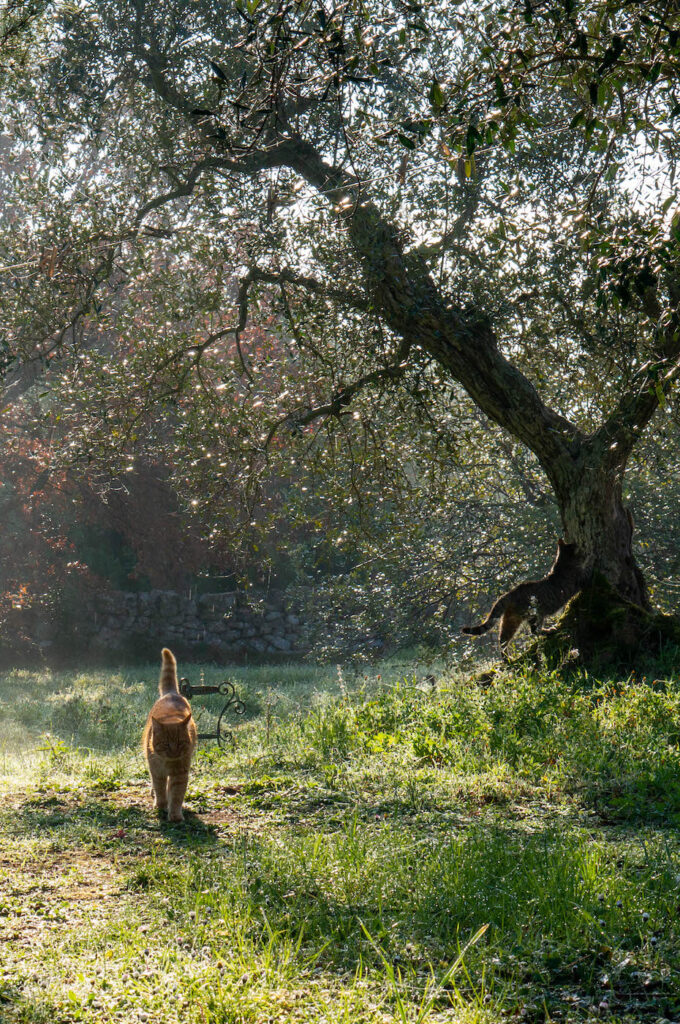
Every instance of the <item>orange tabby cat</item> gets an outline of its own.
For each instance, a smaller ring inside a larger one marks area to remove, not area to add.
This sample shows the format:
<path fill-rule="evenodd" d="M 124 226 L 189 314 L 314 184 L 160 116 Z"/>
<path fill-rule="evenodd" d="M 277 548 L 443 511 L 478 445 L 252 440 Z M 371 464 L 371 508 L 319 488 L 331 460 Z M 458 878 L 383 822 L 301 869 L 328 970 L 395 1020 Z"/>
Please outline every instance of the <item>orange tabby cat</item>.
<path fill-rule="evenodd" d="M 142 743 L 151 777 L 155 808 L 167 811 L 169 821 L 183 821 L 182 806 L 188 783 L 190 762 L 197 743 L 197 732 L 188 701 L 179 693 L 175 656 L 166 647 L 162 651 L 162 664 L 159 682 L 160 697 L 152 707 L 143 734 Z"/>

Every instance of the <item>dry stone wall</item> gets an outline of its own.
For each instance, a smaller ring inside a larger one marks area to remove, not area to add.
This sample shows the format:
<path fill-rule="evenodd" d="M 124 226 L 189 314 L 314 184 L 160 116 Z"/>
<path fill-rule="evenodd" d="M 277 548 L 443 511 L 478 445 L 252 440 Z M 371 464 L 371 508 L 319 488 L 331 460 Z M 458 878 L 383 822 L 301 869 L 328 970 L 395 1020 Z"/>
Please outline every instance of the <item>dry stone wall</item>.
<path fill-rule="evenodd" d="M 287 605 L 282 596 L 271 595 L 246 605 L 238 601 L 236 595 L 220 593 L 188 597 L 172 591 L 155 590 L 141 593 L 105 593 L 95 596 L 87 646 L 94 651 L 123 650 L 143 644 L 169 646 L 184 656 L 208 656 L 220 660 L 237 658 L 305 653 L 309 647 L 310 629 Z"/>
<path fill-rule="evenodd" d="M 153 590 L 148 592 L 98 592 L 73 604 L 58 600 L 51 608 L 32 606 L 11 609 L 0 633 L 0 664 L 17 664 L 41 661 L 68 664 L 90 659 L 96 661 L 156 659 L 162 646 L 169 646 L 180 658 L 221 662 L 296 657 L 306 654 L 311 646 L 313 631 L 308 616 L 298 615 L 284 594 L 272 593 L 250 599 L 247 604 L 234 594 L 215 593 L 191 597 L 167 590 Z"/>

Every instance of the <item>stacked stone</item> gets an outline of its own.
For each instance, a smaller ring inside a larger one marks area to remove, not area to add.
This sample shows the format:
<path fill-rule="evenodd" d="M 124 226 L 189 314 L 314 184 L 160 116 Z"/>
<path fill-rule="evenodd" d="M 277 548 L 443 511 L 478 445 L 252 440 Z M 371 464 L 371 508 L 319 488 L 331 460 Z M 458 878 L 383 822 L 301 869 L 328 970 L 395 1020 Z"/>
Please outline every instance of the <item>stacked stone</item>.
<path fill-rule="evenodd" d="M 199 656 L 211 655 L 218 658 L 294 654 L 304 653 L 309 645 L 310 629 L 277 597 L 264 599 L 251 606 L 238 603 L 235 594 L 203 594 L 196 598 L 185 597 L 173 591 L 154 590 L 140 593 L 117 592 L 100 594 L 95 599 L 92 614 L 79 631 L 82 640 L 87 640 L 92 649 L 123 650 L 135 641 L 160 642 L 189 655 L 194 651 Z"/>

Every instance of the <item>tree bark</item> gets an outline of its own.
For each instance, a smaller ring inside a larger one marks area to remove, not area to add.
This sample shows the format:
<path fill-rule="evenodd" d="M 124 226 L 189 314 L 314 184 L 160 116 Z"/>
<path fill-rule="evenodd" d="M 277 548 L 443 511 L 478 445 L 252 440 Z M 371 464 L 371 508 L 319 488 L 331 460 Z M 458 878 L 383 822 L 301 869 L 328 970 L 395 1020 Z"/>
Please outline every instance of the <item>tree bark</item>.
<path fill-rule="evenodd" d="M 225 143 L 208 142 L 219 155 L 201 162 L 183 194 L 192 190 L 201 172 L 220 169 L 251 176 L 271 167 L 286 166 L 301 176 L 333 206 L 346 229 L 349 245 L 360 271 L 362 288 L 370 309 L 393 331 L 407 352 L 420 348 L 465 389 L 475 403 L 495 422 L 535 453 L 553 488 L 562 519 L 565 541 L 576 544 L 586 578 L 600 576 L 622 599 L 642 609 L 650 608 L 645 581 L 632 553 L 632 517 L 623 504 L 621 483 L 630 452 L 658 407 L 660 399 L 680 370 L 680 287 L 677 306 L 655 342 L 656 361 L 639 368 L 628 389 L 594 435 L 586 436 L 578 426 L 545 404 L 531 381 L 503 355 L 492 327 L 482 311 L 451 305 L 436 284 L 419 252 L 404 253 L 399 228 L 383 215 L 363 182 L 339 167 L 330 165 L 315 146 L 292 130 L 283 118 L 263 134 L 262 146 L 244 155 L 234 154 Z M 186 116 L 193 104 L 170 84 L 161 65 L 141 43 L 139 54 L 150 68 L 153 86 L 160 98 Z M 172 199 L 176 192 L 147 203 L 142 215 Z M 333 415 L 332 402 L 325 408 Z"/>
<path fill-rule="evenodd" d="M 633 521 L 630 511 L 623 505 L 620 477 L 584 461 L 571 486 L 564 487 L 561 481 L 554 485 L 566 541 L 576 543 L 587 579 L 599 573 L 619 595 L 646 610 L 650 607 L 646 584 L 632 551 Z"/>

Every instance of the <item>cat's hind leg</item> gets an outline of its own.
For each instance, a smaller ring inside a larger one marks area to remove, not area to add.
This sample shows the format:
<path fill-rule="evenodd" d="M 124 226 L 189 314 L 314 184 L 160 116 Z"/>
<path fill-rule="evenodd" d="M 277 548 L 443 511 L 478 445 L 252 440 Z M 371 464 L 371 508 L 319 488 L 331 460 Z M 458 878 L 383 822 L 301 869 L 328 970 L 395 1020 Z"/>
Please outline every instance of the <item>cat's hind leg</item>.
<path fill-rule="evenodd" d="M 508 646 L 522 623 L 522 616 L 507 609 L 502 615 L 499 626 L 499 646 L 502 659 L 507 663 L 509 661 Z"/>
<path fill-rule="evenodd" d="M 188 783 L 189 774 L 188 771 L 177 775 L 170 776 L 168 782 L 168 821 L 183 821 L 182 807 Z"/>

